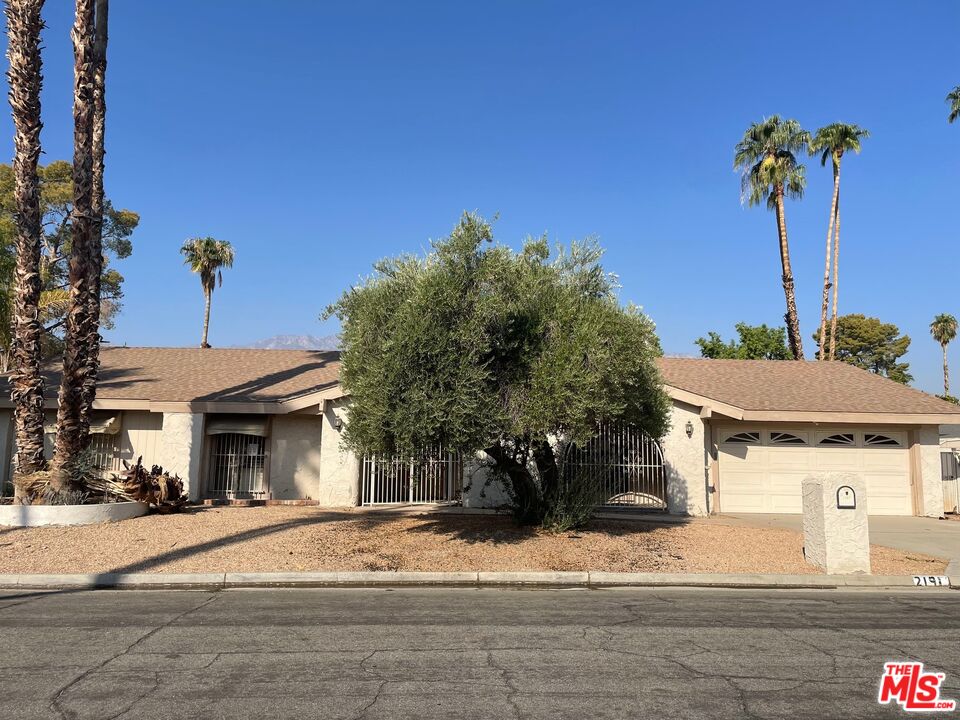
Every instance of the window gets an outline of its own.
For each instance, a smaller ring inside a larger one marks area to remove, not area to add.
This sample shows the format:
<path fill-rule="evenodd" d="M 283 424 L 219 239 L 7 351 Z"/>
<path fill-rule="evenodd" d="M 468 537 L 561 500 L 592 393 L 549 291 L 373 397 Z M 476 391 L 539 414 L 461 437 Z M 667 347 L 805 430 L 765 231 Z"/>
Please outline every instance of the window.
<path fill-rule="evenodd" d="M 266 439 L 261 436 L 236 433 L 222 433 L 211 436 L 210 469 L 206 489 L 208 495 L 245 498 L 258 497 L 265 495 L 264 483 L 266 454 Z"/>
<path fill-rule="evenodd" d="M 119 472 L 120 468 L 120 451 L 118 434 L 96 433 L 91 433 L 89 449 L 93 456 L 94 466 L 98 472 L 108 476 L 112 473 Z"/>
<path fill-rule="evenodd" d="M 771 444 L 780 445 L 806 445 L 807 441 L 802 437 L 791 433 L 781 432 L 771 432 L 770 438 Z"/>
<path fill-rule="evenodd" d="M 760 432 L 741 432 L 727 437 L 724 443 L 735 444 L 759 444 L 760 440 Z"/>
<path fill-rule="evenodd" d="M 866 446 L 877 446 L 900 447 L 901 443 L 896 439 L 887 435 L 866 433 L 864 442 Z"/>
<path fill-rule="evenodd" d="M 844 433 L 842 434 L 831 434 L 820 439 L 818 444 L 821 446 L 853 446 L 855 443 L 853 433 Z"/>

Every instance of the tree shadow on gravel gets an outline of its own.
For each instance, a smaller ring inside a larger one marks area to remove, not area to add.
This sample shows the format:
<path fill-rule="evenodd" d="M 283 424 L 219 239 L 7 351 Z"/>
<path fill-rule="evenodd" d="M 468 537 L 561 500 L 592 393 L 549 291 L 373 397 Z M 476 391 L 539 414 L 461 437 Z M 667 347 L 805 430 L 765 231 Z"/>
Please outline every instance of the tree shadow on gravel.
<path fill-rule="evenodd" d="M 511 516 L 495 515 L 458 515 L 451 513 L 418 516 L 421 522 L 405 531 L 413 533 L 429 533 L 470 544 L 514 544 L 545 535 L 551 537 L 577 539 L 584 533 L 601 533 L 614 537 L 648 534 L 654 530 L 682 525 L 686 522 L 666 524 L 632 519 L 617 520 L 594 518 L 583 528 L 553 534 L 536 526 L 520 526 Z"/>

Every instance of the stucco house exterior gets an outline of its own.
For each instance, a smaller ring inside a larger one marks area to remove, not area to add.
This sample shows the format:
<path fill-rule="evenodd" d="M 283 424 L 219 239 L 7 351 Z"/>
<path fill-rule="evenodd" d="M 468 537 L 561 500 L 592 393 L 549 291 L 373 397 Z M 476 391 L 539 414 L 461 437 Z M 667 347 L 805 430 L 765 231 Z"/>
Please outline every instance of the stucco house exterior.
<path fill-rule="evenodd" d="M 671 429 L 663 439 L 642 438 L 620 430 L 603 441 L 624 457 L 617 471 L 623 483 L 612 503 L 633 504 L 637 498 L 671 512 L 698 515 L 713 513 L 801 512 L 800 480 L 814 471 L 852 471 L 864 475 L 870 513 L 940 517 L 943 513 L 940 425 L 960 425 L 960 407 L 842 363 L 662 358 L 659 362 L 666 389 L 673 402 Z M 104 465 L 116 468 L 141 456 L 145 465 L 159 464 L 182 476 L 192 498 L 249 498 L 278 501 L 306 500 L 328 507 L 407 501 L 457 501 L 471 507 L 502 504 L 503 491 L 485 480 L 482 458 L 456 459 L 417 469 L 398 459 L 358 458 L 340 446 L 340 430 L 348 420 L 349 400 L 339 383 L 339 355 L 333 351 L 107 347 L 102 350 L 93 444 Z M 6 392 L 0 402 L 0 447 L 10 459 L 14 453 L 10 403 Z M 6 484 L 12 471 L 9 462 L 0 465 L 0 484 Z M 49 377 L 49 404 L 55 406 L 56 377 Z"/>

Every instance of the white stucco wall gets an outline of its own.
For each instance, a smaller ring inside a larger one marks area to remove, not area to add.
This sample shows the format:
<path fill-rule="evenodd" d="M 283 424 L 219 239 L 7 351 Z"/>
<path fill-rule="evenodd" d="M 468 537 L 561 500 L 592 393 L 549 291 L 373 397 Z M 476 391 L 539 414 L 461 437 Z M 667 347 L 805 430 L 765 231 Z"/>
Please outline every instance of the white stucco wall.
<path fill-rule="evenodd" d="M 274 417 L 271 426 L 269 486 L 272 499 L 317 499 L 320 484 L 322 436 L 321 431 L 322 419 L 319 415 L 288 415 Z"/>
<path fill-rule="evenodd" d="M 919 464 L 923 493 L 923 502 L 922 515 L 929 517 L 942 517 L 944 513 L 942 470 L 940 455 L 940 446 L 939 425 L 921 426 L 917 434 L 917 438 L 919 445 Z"/>
<path fill-rule="evenodd" d="M 341 435 L 336 426 L 337 417 L 341 418 L 345 424 L 348 420 L 348 402 L 345 398 L 325 403 L 322 418 L 322 427 L 320 441 L 320 457 L 319 484 L 317 498 L 321 506 L 333 507 L 354 506 L 360 503 L 359 484 L 359 461 L 355 455 L 341 445 Z"/>
<path fill-rule="evenodd" d="M 157 450 L 157 463 L 163 466 L 166 471 L 177 475 L 181 478 L 190 499 L 195 500 L 199 498 L 201 463 L 203 446 L 204 414 L 186 413 L 163 413 L 162 432 Z"/>
<path fill-rule="evenodd" d="M 671 416 L 671 426 L 666 435 L 661 441 L 667 477 L 667 491 L 669 511 L 673 514 L 705 515 L 709 513 L 709 509 L 706 479 L 707 459 L 707 428 L 700 416 L 700 409 L 674 400 Z M 688 421 L 693 425 L 692 437 L 687 437 L 686 426 Z"/>

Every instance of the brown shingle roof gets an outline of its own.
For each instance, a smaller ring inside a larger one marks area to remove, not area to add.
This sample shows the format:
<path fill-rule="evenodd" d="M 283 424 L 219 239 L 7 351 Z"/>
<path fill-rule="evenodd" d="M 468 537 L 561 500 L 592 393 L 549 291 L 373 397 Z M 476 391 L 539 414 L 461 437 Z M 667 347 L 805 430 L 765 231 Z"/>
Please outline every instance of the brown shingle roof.
<path fill-rule="evenodd" d="M 100 354 L 101 364 L 97 393 L 98 400 L 148 400 L 152 402 L 280 402 L 336 387 L 339 381 L 339 353 L 331 351 L 289 350 L 103 347 Z M 55 398 L 60 374 L 49 372 L 47 397 Z"/>
<path fill-rule="evenodd" d="M 101 349 L 101 369 L 97 396 L 104 404 L 111 400 L 142 400 L 157 403 L 278 403 L 337 388 L 339 381 L 339 353 L 334 351 L 107 347 Z M 953 414 L 960 420 L 960 407 L 844 363 L 661 358 L 659 362 L 664 381 L 672 387 L 747 411 L 925 414 Z M 48 372 L 47 398 L 55 398 L 60 377 Z M 9 388 L 1 387 L 0 396 L 9 407 Z"/>
<path fill-rule="evenodd" d="M 661 358 L 659 362 L 664 381 L 667 385 L 746 410 L 761 411 L 926 414 L 960 414 L 960 407 L 919 391 L 842 362 L 815 362 L 673 358 Z"/>

